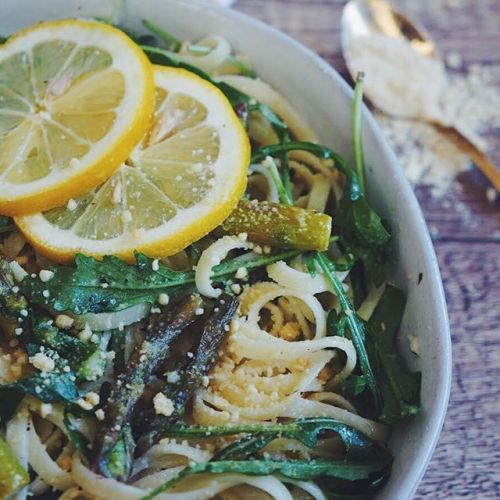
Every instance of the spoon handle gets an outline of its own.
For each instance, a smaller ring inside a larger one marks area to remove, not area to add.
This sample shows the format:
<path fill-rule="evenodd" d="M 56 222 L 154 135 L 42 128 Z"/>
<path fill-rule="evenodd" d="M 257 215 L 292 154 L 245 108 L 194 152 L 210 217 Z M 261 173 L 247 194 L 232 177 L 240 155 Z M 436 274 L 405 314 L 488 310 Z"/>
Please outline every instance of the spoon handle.
<path fill-rule="evenodd" d="M 432 125 L 440 132 L 444 134 L 454 142 L 460 150 L 466 154 L 490 181 L 497 192 L 500 192 L 500 169 L 495 166 L 489 159 L 486 154 L 454 127 L 445 125 L 436 121 L 431 121 Z"/>

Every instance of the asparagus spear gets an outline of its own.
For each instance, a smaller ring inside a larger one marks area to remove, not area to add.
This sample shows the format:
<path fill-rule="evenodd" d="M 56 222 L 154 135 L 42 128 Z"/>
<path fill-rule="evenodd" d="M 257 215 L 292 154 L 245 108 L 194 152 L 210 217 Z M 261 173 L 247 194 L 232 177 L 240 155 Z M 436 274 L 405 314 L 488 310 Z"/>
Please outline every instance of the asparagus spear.
<path fill-rule="evenodd" d="M 242 200 L 221 226 L 223 233 L 231 234 L 247 233 L 250 241 L 260 244 L 286 248 L 292 248 L 302 250 L 327 250 L 331 231 L 331 217 L 325 214 L 298 207 L 264 202 Z"/>
<path fill-rule="evenodd" d="M 104 424 L 98 433 L 95 441 L 93 467 L 95 471 L 112 478 L 113 474 L 109 467 L 108 459 L 118 441 L 122 437 L 122 433 L 127 427 L 136 405 L 152 375 L 160 366 L 170 354 L 172 345 L 184 329 L 196 320 L 196 309 L 202 305 L 202 299 L 197 295 L 190 295 L 182 300 L 178 305 L 165 313 L 153 316 L 147 328 L 147 334 L 142 343 L 136 347 L 124 371 L 117 378 L 113 385 L 110 396 L 104 409 L 105 417 Z"/>
<path fill-rule="evenodd" d="M 27 471 L 23 467 L 6 442 L 0 437 L 0 498 L 6 498 L 17 491 L 24 486 L 29 483 L 29 476 Z"/>
<path fill-rule="evenodd" d="M 162 438 L 169 428 L 183 416 L 187 402 L 197 388 L 201 386 L 203 379 L 210 371 L 216 363 L 218 356 L 218 350 L 229 329 L 229 324 L 237 309 L 239 302 L 235 296 L 227 294 L 222 294 L 217 301 L 204 327 L 195 355 L 182 371 L 181 378 L 178 384 L 167 395 L 173 401 L 174 410 L 171 416 L 155 415 L 138 444 L 139 451 L 145 451 Z"/>

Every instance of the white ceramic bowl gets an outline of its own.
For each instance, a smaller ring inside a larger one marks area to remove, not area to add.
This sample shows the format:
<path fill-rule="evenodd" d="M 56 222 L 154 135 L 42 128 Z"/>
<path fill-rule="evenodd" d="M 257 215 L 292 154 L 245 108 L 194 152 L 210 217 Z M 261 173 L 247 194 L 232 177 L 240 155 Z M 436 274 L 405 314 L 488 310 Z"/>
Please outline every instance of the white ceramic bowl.
<path fill-rule="evenodd" d="M 418 416 L 396 427 L 388 444 L 395 457 L 391 478 L 379 494 L 378 498 L 401 500 L 412 498 L 435 448 L 447 408 L 451 376 L 451 347 L 445 300 L 436 257 L 419 205 L 392 152 L 369 111 L 364 109 L 364 141 L 369 199 L 380 214 L 390 222 L 394 236 L 394 281 L 407 291 L 408 299 L 399 341 L 411 368 L 422 371 L 421 411 Z M 258 74 L 282 92 L 297 108 L 319 134 L 321 141 L 351 160 L 351 107 L 352 91 L 338 73 L 319 57 L 295 41 L 263 23 L 232 10 L 211 7 L 201 2 L 177 0 L 127 0 L 123 21 L 134 31 L 143 31 L 141 20 L 148 17 L 182 39 L 193 39 L 209 34 L 221 34 L 228 38 L 235 48 L 250 57 Z M 109 16 L 114 0 L 0 0 L 0 34 L 5 35 L 41 20 L 82 16 Z M 419 337 L 421 358 L 410 354 L 407 337 L 409 333 Z M 420 273 L 424 277 L 418 285 Z"/>

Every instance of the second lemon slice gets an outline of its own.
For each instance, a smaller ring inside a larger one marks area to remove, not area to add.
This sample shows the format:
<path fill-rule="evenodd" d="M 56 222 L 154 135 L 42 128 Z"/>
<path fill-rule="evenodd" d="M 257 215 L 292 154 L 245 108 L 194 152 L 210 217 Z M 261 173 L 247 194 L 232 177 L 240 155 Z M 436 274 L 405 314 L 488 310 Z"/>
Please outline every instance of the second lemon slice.
<path fill-rule="evenodd" d="M 244 192 L 250 151 L 247 134 L 226 98 L 217 88 L 189 71 L 155 66 L 156 109 L 153 121 L 149 132 L 124 165 L 100 187 L 84 196 L 69 202 L 67 206 L 41 214 L 16 218 L 16 223 L 34 247 L 42 253 L 58 261 L 69 261 L 78 252 L 98 257 L 111 254 L 133 261 L 135 249 L 153 257 L 161 257 L 174 254 L 211 231 L 227 217 Z"/>

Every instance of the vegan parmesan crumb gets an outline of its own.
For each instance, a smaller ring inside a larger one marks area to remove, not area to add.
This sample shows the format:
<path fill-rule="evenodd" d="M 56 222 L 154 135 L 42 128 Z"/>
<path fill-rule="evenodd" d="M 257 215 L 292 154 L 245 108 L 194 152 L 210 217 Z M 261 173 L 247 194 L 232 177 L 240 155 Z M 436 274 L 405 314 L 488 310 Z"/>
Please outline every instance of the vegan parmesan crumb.
<path fill-rule="evenodd" d="M 169 399 L 162 393 L 157 393 L 153 399 L 154 407 L 156 414 L 160 414 L 166 416 L 171 416 L 174 411 L 174 407 L 173 402 Z"/>
<path fill-rule="evenodd" d="M 42 282 L 47 282 L 49 281 L 53 278 L 54 274 L 55 273 L 49 270 L 41 270 L 39 273 L 39 277 Z"/>
<path fill-rule="evenodd" d="M 48 403 L 42 403 L 40 406 L 40 415 L 43 417 L 41 418 L 45 418 L 52 413 L 53 408 L 52 404 Z"/>
<path fill-rule="evenodd" d="M 40 352 L 34 355 L 29 357 L 29 362 L 36 368 L 43 372 L 49 372 L 54 370 L 55 364 L 54 360 L 48 356 Z"/>
<path fill-rule="evenodd" d="M 76 210 L 76 209 L 78 206 L 77 202 L 73 199 L 71 198 L 72 199 L 68 200 L 67 207 L 68 210 L 72 212 L 72 211 Z"/>
<path fill-rule="evenodd" d="M 58 328 L 63 329 L 68 329 L 72 327 L 74 323 L 74 319 L 64 314 L 59 314 L 61 315 L 56 316 L 55 323 Z"/>
<path fill-rule="evenodd" d="M 168 305 L 169 301 L 169 297 L 168 294 L 164 293 L 161 293 L 158 298 L 158 303 L 161 305 Z"/>

